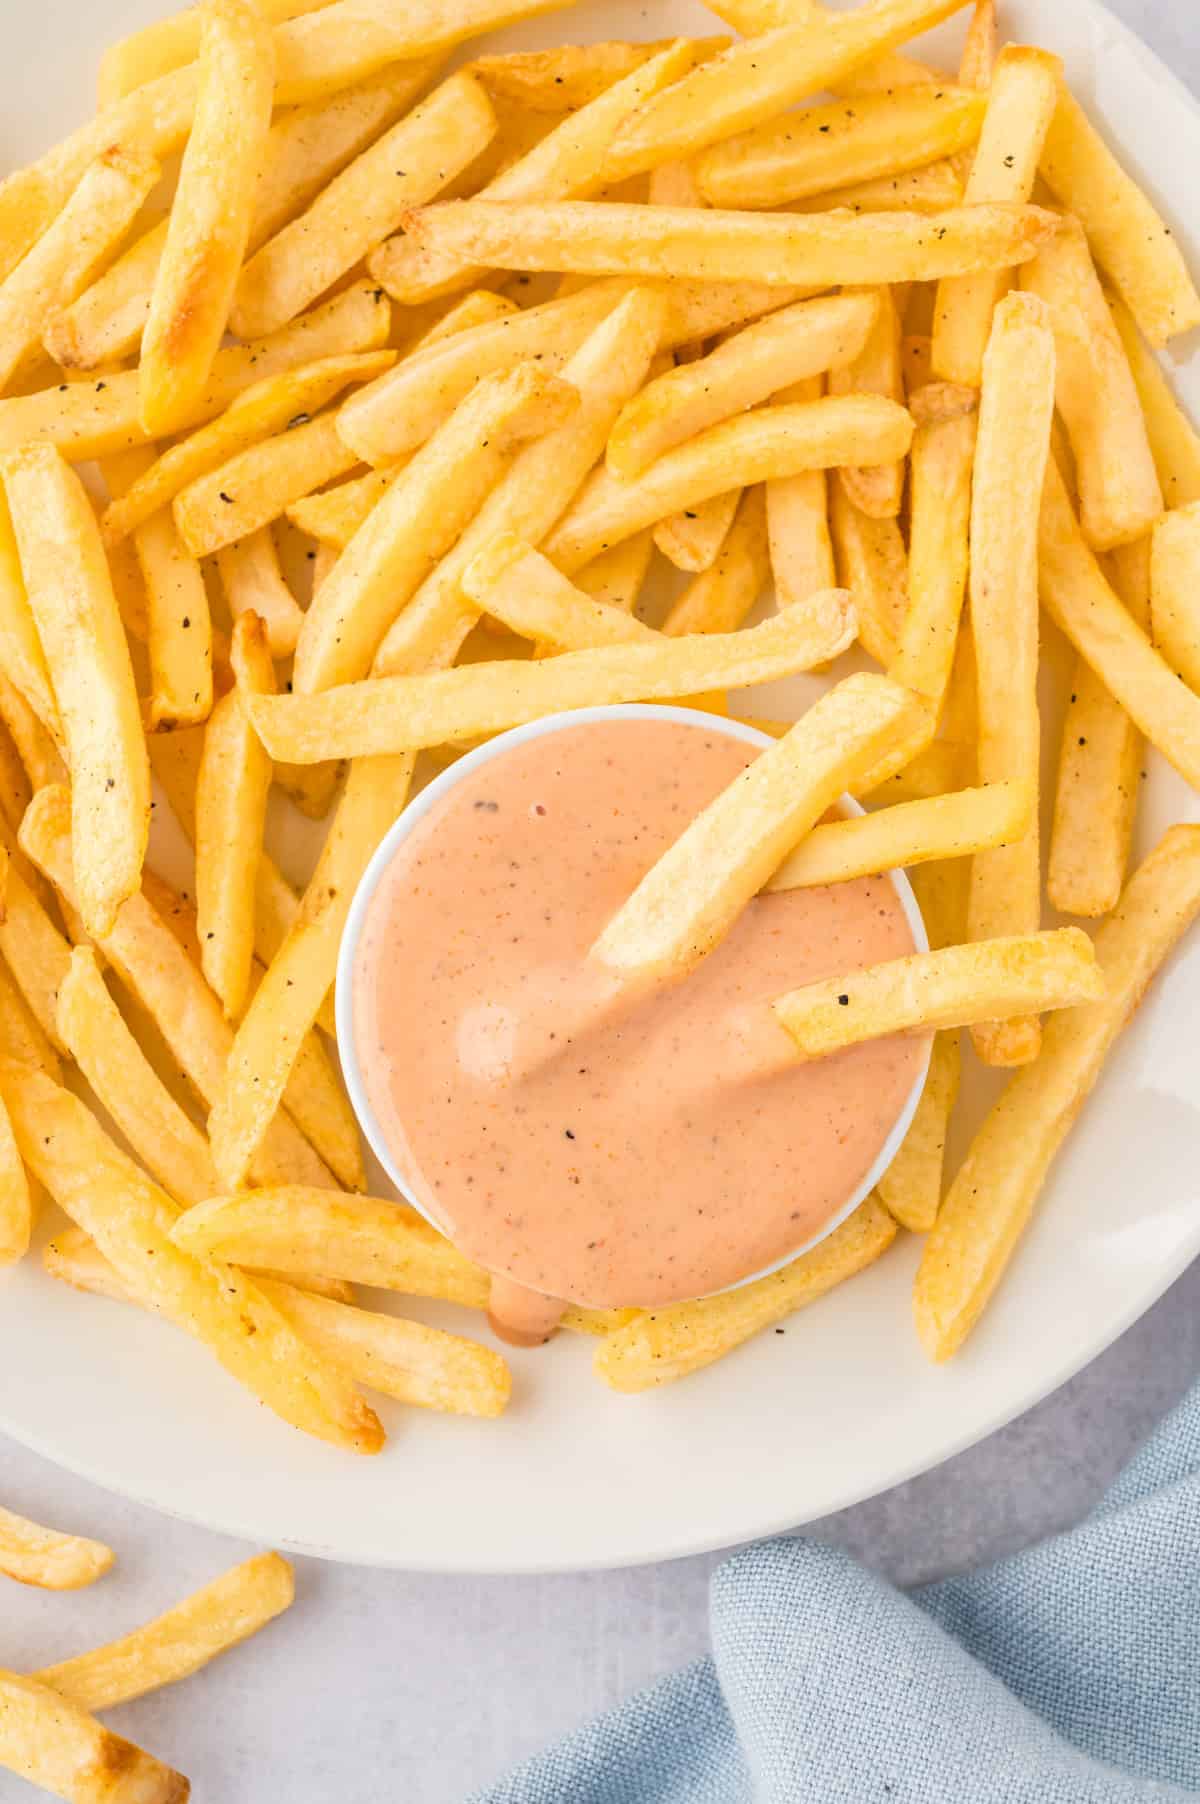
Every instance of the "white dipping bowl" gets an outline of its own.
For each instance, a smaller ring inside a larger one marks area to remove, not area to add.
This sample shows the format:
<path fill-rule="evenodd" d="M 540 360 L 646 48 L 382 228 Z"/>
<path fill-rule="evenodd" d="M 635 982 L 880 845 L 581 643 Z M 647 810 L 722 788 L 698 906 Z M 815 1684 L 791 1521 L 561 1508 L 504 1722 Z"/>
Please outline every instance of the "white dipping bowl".
<path fill-rule="evenodd" d="M 775 743 L 771 736 L 746 724 L 690 708 L 653 704 L 622 704 L 581 709 L 547 716 L 499 735 L 457 760 L 410 801 L 381 842 L 363 876 L 353 900 L 339 952 L 336 982 L 336 1027 L 341 1064 L 351 1103 L 373 1152 L 401 1196 L 440 1231 L 444 1231 L 407 1184 L 395 1164 L 386 1139 L 370 1103 L 359 1065 L 355 1029 L 353 976 L 366 917 L 378 886 L 401 845 L 430 810 L 465 777 L 511 748 L 554 733 L 592 723 L 644 719 L 669 722 L 723 734 L 762 751 Z M 878 1156 L 860 1184 L 817 1233 L 768 1267 L 753 1272 L 724 1289 L 731 1290 L 772 1274 L 825 1239 L 852 1214 L 886 1173 L 907 1133 L 928 1076 L 929 1047 L 919 1072 Z M 918 951 L 930 949 L 923 917 L 905 872 L 898 870 L 889 874 Z M 840 803 L 844 815 L 861 815 L 866 811 L 847 795 Z"/>

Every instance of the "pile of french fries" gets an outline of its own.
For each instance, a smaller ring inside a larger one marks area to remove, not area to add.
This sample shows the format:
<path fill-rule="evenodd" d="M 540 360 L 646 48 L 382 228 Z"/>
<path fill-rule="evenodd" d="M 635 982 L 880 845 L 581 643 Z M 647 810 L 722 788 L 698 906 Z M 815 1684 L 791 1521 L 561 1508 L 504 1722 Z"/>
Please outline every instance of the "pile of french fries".
<path fill-rule="evenodd" d="M 805 0 L 713 0 L 734 35 L 448 59 L 465 40 L 565 0 L 210 0 L 117 44 L 104 60 L 97 116 L 0 188 L 0 1259 L 23 1257 L 45 1193 L 71 1220 L 44 1248 L 52 1277 L 166 1315 L 287 1421 L 344 1448 L 376 1452 L 384 1431 L 358 1386 L 413 1404 L 493 1417 L 508 1401 L 509 1370 L 489 1347 L 363 1307 L 354 1284 L 486 1308 L 488 1278 L 402 1205 L 367 1198 L 359 1135 L 328 1044 L 337 948 L 362 871 L 421 776 L 491 734 L 567 707 L 673 697 L 727 710 L 726 692 L 828 665 L 855 648 L 883 669 L 847 675 L 686 832 L 603 933 L 592 954 L 632 980 L 686 970 L 758 891 L 913 867 L 934 950 L 778 999 L 776 1014 L 806 1059 L 888 1032 L 936 1032 L 929 1081 L 897 1162 L 853 1219 L 787 1270 L 726 1296 L 644 1313 L 571 1310 L 566 1326 L 599 1336 L 597 1372 L 633 1391 L 694 1371 L 877 1258 L 901 1228 L 929 1234 L 915 1289 L 917 1332 L 936 1360 L 958 1349 L 1001 1277 L 1056 1151 L 1148 980 L 1200 907 L 1200 828 L 1177 826 L 1126 881 L 1146 740 L 1200 786 L 1200 445 L 1152 351 L 1200 322 L 1179 244 L 1068 91 L 1053 54 L 1001 43 L 996 0 L 975 0 L 960 68 L 935 71 L 905 46 L 965 0 L 872 0 L 848 13 Z M 942 1170 L 966 1027 L 986 1064 L 1018 1068 L 949 1187 Z M 1042 775 L 1037 690 L 1041 609 L 1069 639 L 1076 659 L 1057 770 Z M 272 792 L 330 825 L 302 895 L 263 850 Z M 147 848 L 156 792 L 196 852 L 191 893 L 165 885 Z M 845 789 L 873 804 L 861 820 L 827 818 Z M 1043 904 L 1101 927 L 1043 930 Z M 1055 795 L 1049 845 L 1038 841 L 1042 787 Z"/>

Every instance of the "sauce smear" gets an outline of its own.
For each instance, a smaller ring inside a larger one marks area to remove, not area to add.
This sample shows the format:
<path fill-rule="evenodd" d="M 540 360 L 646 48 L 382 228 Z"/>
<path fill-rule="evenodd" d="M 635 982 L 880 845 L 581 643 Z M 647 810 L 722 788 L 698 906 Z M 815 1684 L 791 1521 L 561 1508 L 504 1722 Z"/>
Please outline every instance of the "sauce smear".
<path fill-rule="evenodd" d="M 920 1038 L 888 1038 L 813 1063 L 797 1063 L 768 1003 L 795 986 L 911 952 L 914 940 L 892 883 L 885 877 L 756 897 L 722 944 L 683 981 L 631 999 L 585 957 L 604 924 L 690 820 L 751 762 L 756 750 L 698 721 L 695 726 L 635 716 L 565 728 L 506 751 L 458 782 L 415 827 L 386 871 L 369 908 L 354 975 L 358 1058 L 374 1115 L 415 1198 L 466 1254 L 497 1275 L 492 1315 L 522 1341 L 544 1340 L 555 1318 L 547 1297 L 595 1307 L 664 1304 L 716 1291 L 788 1255 L 819 1232 L 869 1173 L 917 1077 L 926 1046 Z"/>

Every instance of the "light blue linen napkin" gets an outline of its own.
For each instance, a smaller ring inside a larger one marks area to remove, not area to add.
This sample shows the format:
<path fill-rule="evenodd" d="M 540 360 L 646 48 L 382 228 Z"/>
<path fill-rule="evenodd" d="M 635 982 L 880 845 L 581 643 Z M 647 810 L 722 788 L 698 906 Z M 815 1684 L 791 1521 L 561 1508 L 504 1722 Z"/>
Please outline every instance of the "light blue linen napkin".
<path fill-rule="evenodd" d="M 476 1804 L 879 1804 L 1136 1804 L 1200 1797 L 1200 1386 L 1162 1425 L 1091 1518 L 1078 1528 L 981 1572 L 904 1595 L 836 1550 L 805 1539 L 779 1539 L 741 1551 L 717 1571 L 711 1594 L 712 1656 L 659 1684 L 477 1797 Z"/>

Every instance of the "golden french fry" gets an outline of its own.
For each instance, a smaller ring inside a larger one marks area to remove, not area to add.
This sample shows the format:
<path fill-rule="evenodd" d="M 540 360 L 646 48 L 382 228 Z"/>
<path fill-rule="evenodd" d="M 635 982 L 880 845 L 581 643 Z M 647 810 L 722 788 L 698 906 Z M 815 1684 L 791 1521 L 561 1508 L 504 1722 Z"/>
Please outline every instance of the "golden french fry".
<path fill-rule="evenodd" d="M 172 504 L 175 523 L 187 549 L 196 557 L 206 557 L 274 522 L 292 501 L 355 469 L 358 459 L 339 436 L 336 412 L 329 412 L 249 447 L 179 491 Z"/>
<path fill-rule="evenodd" d="M 943 1030 L 935 1035 L 922 1096 L 902 1146 L 876 1188 L 881 1201 L 900 1226 L 915 1234 L 926 1234 L 934 1225 L 940 1205 L 948 1123 L 957 1099 L 961 1076 L 961 1038 L 956 1030 Z"/>
<path fill-rule="evenodd" d="M 315 1260 L 340 1275 L 353 1271 L 365 1285 L 482 1309 L 488 1308 L 491 1277 L 448 1242 L 414 1210 L 393 1200 L 331 1193 L 293 1186 L 211 1199 L 178 1219 L 174 1231 L 178 1244 L 200 1256 L 258 1263 L 258 1252 L 270 1246 L 278 1256 L 270 1263 L 285 1272 L 299 1269 Z M 629 1310 L 591 1310 L 569 1307 L 561 1325 L 575 1332 L 602 1334 L 630 1319 Z"/>
<path fill-rule="evenodd" d="M 1200 296 L 1188 271 L 1178 241 L 1141 188 L 1127 174 L 1073 96 L 1063 88 L 1041 155 L 1040 171 L 1053 192 L 1084 227 L 1097 260 L 1113 280 L 1145 336 L 1156 346 L 1200 323 Z"/>
<path fill-rule="evenodd" d="M 1061 60 L 1047 52 L 1020 45 L 1006 47 L 1000 54 L 990 84 L 986 117 L 964 194 L 966 208 L 1028 201 L 1033 191 L 1042 149 L 1061 91 Z M 994 267 L 942 280 L 936 298 L 933 334 L 933 372 L 939 378 L 979 386 L 994 310 L 1007 284 L 1003 272 Z"/>
<path fill-rule="evenodd" d="M 455 739 L 476 738 L 561 709 L 640 699 L 663 699 L 768 681 L 812 667 L 845 649 L 853 635 L 853 614 L 843 593 L 835 591 L 801 611 L 792 611 L 747 632 L 600 648 L 533 663 L 507 662 L 351 683 L 321 694 L 249 698 L 251 718 L 271 756 L 307 763 L 332 756 L 369 757 L 414 751 Z"/>
<path fill-rule="evenodd" d="M 959 417 L 918 426 L 913 442 L 910 489 L 911 522 L 908 567 L 908 607 L 899 628 L 895 653 L 887 667 L 892 678 L 925 697 L 937 716 L 941 714 L 950 681 L 968 575 L 970 508 L 978 420 L 974 410 Z"/>
<path fill-rule="evenodd" d="M 1037 695 L 1038 649 L 1038 521 L 1054 403 L 1055 345 L 1045 307 L 1033 297 L 1013 294 L 999 303 L 984 361 L 971 518 L 970 598 L 978 676 L 978 771 L 983 783 L 1013 780 L 1038 795 L 1040 735 Z M 1036 804 L 1030 826 L 1019 842 L 978 855 L 973 864 L 968 928 L 971 939 L 989 939 L 1004 931 L 1036 932 L 1041 918 L 1040 848 Z M 974 1029 L 975 1050 L 989 1064 L 1025 1063 L 1038 1055 L 1039 1031 L 1037 1017 Z"/>
<path fill-rule="evenodd" d="M 1031 797 L 1014 782 L 1002 782 L 893 805 L 869 814 L 815 826 L 779 868 L 766 887 L 771 890 L 833 883 L 934 860 L 961 857 L 1018 839 L 1029 823 Z"/>
<path fill-rule="evenodd" d="M 624 611 L 589 599 L 545 558 L 511 533 L 499 535 L 468 567 L 462 580 L 463 591 L 485 612 L 521 636 L 549 646 L 556 651 L 570 651 L 605 645 L 655 641 L 659 635 Z"/>
<path fill-rule="evenodd" d="M 1142 406 L 1144 420 L 1167 507 L 1183 506 L 1200 499 L 1200 438 L 1177 399 L 1159 363 L 1145 343 L 1131 314 L 1120 297 L 1110 296 L 1111 311 L 1126 352 Z"/>
<path fill-rule="evenodd" d="M 110 1548 L 94 1540 L 49 1529 L 0 1507 L 0 1572 L 21 1583 L 58 1591 L 78 1589 L 92 1584 L 112 1568 L 115 1556 Z"/>
<path fill-rule="evenodd" d="M 469 564 L 499 532 L 509 530 L 538 547 L 601 455 L 619 409 L 646 378 L 662 328 L 664 301 L 659 293 L 636 290 L 626 295 L 601 321 L 561 372 L 579 396 L 579 409 L 562 427 L 525 447 L 464 532 L 392 625 L 378 650 L 373 668 L 377 674 L 416 672 L 451 664 L 480 614 L 461 591 L 461 577 Z"/>
<path fill-rule="evenodd" d="M 1113 590 L 1083 535 L 1061 476 L 1053 463 L 1047 472 L 1040 527 L 1039 560 L 1042 600 L 1050 615 L 1141 731 L 1193 787 L 1200 788 L 1200 697 L 1171 669 Z"/>
<path fill-rule="evenodd" d="M 874 294 L 824 297 L 794 304 L 740 330 L 702 359 L 670 370 L 649 384 L 621 411 L 607 448 L 607 466 L 614 476 L 634 480 L 657 458 L 710 427 L 761 402 L 794 383 L 851 362 L 863 348 L 878 314 L 879 302 Z"/>
<path fill-rule="evenodd" d="M 584 198 L 598 193 L 610 179 L 606 155 L 615 132 L 644 100 L 658 92 L 713 53 L 713 41 L 679 38 L 608 88 L 589 104 L 568 115 L 555 129 L 478 191 L 478 197 L 499 202 L 538 201 L 545 202 Z M 369 258 L 369 271 L 399 300 L 413 305 L 448 294 L 484 277 L 486 270 L 455 257 L 426 256 L 401 235 L 379 246 Z"/>
<path fill-rule="evenodd" d="M 711 497 L 670 515 L 655 524 L 652 533 L 654 545 L 676 568 L 693 573 L 702 573 L 713 567 L 730 530 L 743 494 L 742 489 L 733 489 Z"/>
<path fill-rule="evenodd" d="M 876 316 L 867 338 L 852 362 L 831 366 L 827 387 L 830 395 L 876 393 L 904 405 L 905 394 L 901 363 L 901 323 L 890 287 L 876 291 Z M 900 514 L 904 491 L 905 467 L 903 460 L 866 467 L 846 466 L 839 471 L 838 480 L 858 510 L 874 518 L 894 518 Z"/>
<path fill-rule="evenodd" d="M 44 654 L 26 592 L 18 547 L 4 484 L 0 481 L 0 665 L 43 725 L 61 743 L 62 727 Z"/>
<path fill-rule="evenodd" d="M 235 685 L 216 705 L 206 729 L 196 794 L 196 896 L 203 971 L 231 1020 L 241 1017 L 249 991 L 253 949 L 256 868 L 262 853 L 272 765 L 253 730 L 246 711 L 246 695 L 276 693 L 276 678 L 263 624 L 256 614 L 244 613 L 235 621 L 232 644 Z"/>
<path fill-rule="evenodd" d="M 802 1060 L 825 1057 L 862 1042 L 895 1033 L 915 1033 L 1006 1020 L 1032 1012 L 1068 1008 L 1102 998 L 1105 986 L 1087 935 L 1075 927 L 1038 933 L 1008 936 L 906 957 L 802 987 L 774 1001 L 774 1013 L 796 1044 Z"/>
<path fill-rule="evenodd" d="M 780 609 L 792 606 L 829 587 L 836 586 L 837 576 L 829 524 L 827 473 L 821 470 L 770 480 L 765 486 L 766 514 L 769 542 L 770 568 Z M 824 391 L 823 378 L 817 377 L 781 391 L 776 397 L 778 403 L 806 403 L 820 399 Z"/>
<path fill-rule="evenodd" d="M 1144 536 L 1162 513 L 1164 504 L 1136 384 L 1097 276 L 1082 228 L 1075 220 L 1065 220 L 1060 235 L 1022 273 L 1022 287 L 1046 303 L 1056 337 L 1056 405 L 1071 441 L 1084 533 L 1096 548 L 1104 551 Z"/>
<path fill-rule="evenodd" d="M 198 426 L 222 412 L 238 394 L 266 377 L 335 354 L 380 349 L 390 332 L 390 306 L 377 288 L 362 283 L 344 291 L 269 339 L 225 348 L 216 354 L 208 387 L 179 426 Z M 105 457 L 148 441 L 138 413 L 138 372 L 120 371 L 91 381 L 62 384 L 36 393 L 0 399 L 0 454 L 36 441 L 56 445 L 72 463 Z"/>
<path fill-rule="evenodd" d="M 761 408 L 713 427 L 661 458 L 633 482 L 623 482 L 602 469 L 593 476 L 545 545 L 546 553 L 569 574 L 615 542 L 666 516 L 727 492 L 731 470 L 746 484 L 850 462 L 883 462 L 906 455 L 912 438 L 912 422 L 904 409 L 878 396 L 848 396 L 795 405 Z"/>
<path fill-rule="evenodd" d="M 75 1804 L 186 1804 L 190 1791 L 188 1780 L 130 1742 L 104 1728 L 98 1721 L 51 1689 L 32 1680 L 0 1670 L 0 1765 L 35 1785 Z"/>
<path fill-rule="evenodd" d="M 183 160 L 143 337 L 138 375 L 141 417 L 148 434 L 159 435 L 185 426 L 206 388 L 229 317 L 235 286 L 248 240 L 256 186 L 268 135 L 276 75 L 275 49 L 270 28 L 251 0 L 208 0 L 204 11 L 195 114 Z"/>
<path fill-rule="evenodd" d="M 705 1367 L 860 1272 L 881 1256 L 896 1238 L 896 1224 L 872 1195 L 831 1235 L 782 1270 L 731 1291 L 689 1303 L 675 1304 L 644 1313 L 600 1342 L 593 1361 L 596 1374 L 615 1391 L 636 1393 L 675 1381 Z"/>
<path fill-rule="evenodd" d="M 57 1054 L 4 960 L 0 958 L 0 1042 L 10 1055 L 60 1081 L 61 1068 Z M 11 882 L 11 862 L 7 881 Z"/>
<path fill-rule="evenodd" d="M 288 428 L 300 428 L 350 383 L 369 380 L 387 370 L 396 361 L 393 351 L 380 351 L 366 354 L 329 357 L 263 379 L 236 396 L 224 412 L 149 462 L 146 472 L 104 511 L 102 525 L 106 543 L 113 546 L 130 530 L 172 502 L 189 485 L 219 469 L 231 459 Z"/>
<path fill-rule="evenodd" d="M 72 774 L 72 825 L 78 881 L 78 905 L 88 931 L 107 932 L 120 903 L 137 889 L 148 837 L 150 806 L 149 772 L 133 670 L 94 513 L 81 482 L 52 447 L 34 445 L 6 459 L 4 475 L 28 598 L 52 679 Z"/>
<path fill-rule="evenodd" d="M 1143 746 L 1140 731 L 1083 658 L 1077 655 L 1070 681 L 1069 710 L 1063 725 L 1051 840 L 1047 865 L 1047 894 L 1052 906 L 1064 913 L 1098 918 L 1115 908 L 1125 880 L 1138 803 Z M 1145 540 L 1112 552 L 1109 562 L 1111 579 L 1135 622 L 1146 632 L 1150 624 L 1150 542 Z"/>
<path fill-rule="evenodd" d="M 848 678 L 816 703 L 785 737 L 763 753 L 696 818 L 651 869 L 606 926 L 588 955 L 627 983 L 681 976 L 718 944 L 747 903 L 828 808 L 875 761 L 911 709 L 912 697 L 885 678 L 860 675 Z"/>
<path fill-rule="evenodd" d="M 842 79 L 957 11 L 958 0 L 885 0 L 862 13 L 811 12 L 796 22 L 734 46 L 643 106 L 615 138 L 612 159 L 629 174 L 673 158 L 683 158 L 779 116 L 799 101 L 823 90 L 837 90 Z"/>
<path fill-rule="evenodd" d="M 963 186 L 950 161 L 941 161 L 898 176 L 884 177 L 840 187 L 792 204 L 789 210 L 806 213 L 845 209 L 858 213 L 882 213 L 892 211 L 937 214 L 962 206 L 964 196 Z"/>
<path fill-rule="evenodd" d="M 311 603 L 298 643 L 293 685 L 302 694 L 364 676 L 388 627 L 495 488 L 515 444 L 561 427 L 579 408 L 575 389 L 530 362 L 483 380 L 420 452 L 401 470 L 346 549 Z"/>
<path fill-rule="evenodd" d="M 736 632 L 751 612 L 765 583 L 769 569 L 766 510 L 762 485 L 756 485 L 744 493 L 735 519 L 713 564 L 689 584 L 666 616 L 661 630 L 668 636 L 679 637 L 691 634 Z M 831 571 L 829 581 L 822 586 L 826 590 L 835 586 Z"/>
<path fill-rule="evenodd" d="M 1151 578 L 1152 628 L 1153 641 L 1170 667 L 1194 690 L 1200 688 L 1200 593 L 1196 592 L 1200 576 L 1200 504 L 1193 503 L 1166 514 L 1155 527 L 1152 539 Z"/>
<path fill-rule="evenodd" d="M 235 622 L 245 613 L 252 612 L 263 622 L 272 658 L 286 658 L 294 653 L 305 617 L 284 577 L 270 526 L 265 526 L 247 537 L 221 548 L 217 555 L 217 565 L 229 610 Z"/>
<path fill-rule="evenodd" d="M 493 96 L 530 109 L 554 114 L 574 112 L 585 106 L 668 47 L 671 40 L 666 39 L 643 43 L 613 41 L 583 45 L 567 44 L 550 49 L 479 56 L 469 65 Z"/>
<path fill-rule="evenodd" d="M 360 762 L 353 766 L 328 838 L 299 909 L 250 1004 L 226 1055 L 209 1119 L 209 1133 L 218 1170 L 227 1183 L 239 1184 L 254 1170 L 303 1044 L 333 984 L 341 936 L 355 891 L 377 845 L 404 806 L 414 771 L 411 757 Z"/>
<path fill-rule="evenodd" d="M 1108 990 L 1103 1000 L 1053 1017 L 1047 1026 L 1043 1051 L 1036 1064 L 1014 1076 L 985 1120 L 948 1195 L 925 1250 L 914 1288 L 914 1309 L 918 1334 L 930 1357 L 941 1362 L 958 1351 L 988 1303 L 1029 1220 L 1053 1160 L 1095 1084 L 1110 1048 L 1135 1012 L 1153 975 L 1200 909 L 1200 828 L 1183 824 L 1171 828 L 1129 882 L 1114 915 L 1099 929 L 1094 950 Z"/>
<path fill-rule="evenodd" d="M 28 1249 L 33 1222 L 33 1202 L 27 1177 L 6 1108 L 0 1102 L 0 1269 L 23 1258 Z M 6 1559 L 10 1537 L 5 1532 L 5 1512 L 0 1509 L 0 1571 L 12 1571 Z M 7 882 L 7 857 L 3 867 Z"/>
<path fill-rule="evenodd" d="M 1008 267 L 1026 261 L 1057 231 L 1057 216 L 1030 205 L 972 205 L 935 215 L 765 214 L 569 201 L 540 206 L 468 200 L 447 202 L 405 214 L 404 229 L 431 253 L 452 254 L 501 268 L 717 281 L 735 268 L 751 281 L 793 285 L 863 285 L 929 279 Z"/>
<path fill-rule="evenodd" d="M 895 518 L 873 518 L 861 512 L 851 501 L 840 483 L 833 483 L 829 498 L 829 522 L 840 582 L 853 593 L 858 614 L 858 637 L 865 650 L 885 668 L 895 660 L 901 630 L 908 615 L 908 572 L 902 536 Z"/>
<path fill-rule="evenodd" d="M 705 198 L 715 207 L 748 208 L 779 207 L 855 183 L 890 179 L 926 166 L 976 143 L 986 109 L 986 97 L 951 85 L 924 85 L 858 98 L 851 109 L 841 100 L 811 107 L 711 149 L 697 159 L 696 176 Z"/>
<path fill-rule="evenodd" d="M 109 993 L 91 948 L 76 946 L 59 991 L 57 1020 L 59 1034 L 90 1086 L 140 1160 L 178 1203 L 187 1206 L 216 1193 L 216 1176 L 206 1139 L 158 1079 Z"/>
<path fill-rule="evenodd" d="M 243 1562 L 157 1618 L 115 1641 L 39 1671 L 37 1681 L 78 1707 L 91 1711 L 107 1710 L 192 1675 L 222 1653 L 244 1641 L 289 1607 L 295 1595 L 292 1567 L 276 1553 L 266 1553 Z"/>
<path fill-rule="evenodd" d="M 633 614 L 639 601 L 655 548 L 652 533 L 646 531 L 602 554 L 576 574 L 575 585 L 598 603 Z"/>
<path fill-rule="evenodd" d="M 389 488 L 398 472 L 395 466 L 384 466 L 312 495 L 302 497 L 288 506 L 286 516 L 298 529 L 308 534 L 336 553 L 343 551 Z"/>
<path fill-rule="evenodd" d="M 65 767 L 55 741 L 21 691 L 5 673 L 0 658 L 0 720 L 6 728 L 28 781 L 30 792 L 48 783 L 59 783 L 66 780 Z"/>
<path fill-rule="evenodd" d="M 169 1237 L 178 1214 L 169 1197 L 113 1144 L 81 1101 L 42 1075 L 6 1059 L 0 1066 L 0 1081 L 24 1157 L 61 1207 L 92 1237 L 127 1283 L 159 1312 L 206 1344 L 224 1366 L 287 1422 L 336 1445 L 362 1453 L 379 1451 L 384 1437 L 377 1419 L 338 1372 L 316 1357 L 251 1282 L 231 1270 L 183 1252 Z"/>
<path fill-rule="evenodd" d="M 183 1072 L 205 1103 L 212 1107 L 221 1086 L 233 1036 L 217 998 L 170 927 L 140 891 L 123 903 L 110 932 L 96 937 L 97 948 L 149 1012 Z M 76 892 L 69 833 L 69 800 L 63 791 L 47 788 L 39 791 L 22 821 L 21 844 L 70 907 L 75 905 Z M 259 1181 L 295 1181 L 301 1172 L 308 1174 L 302 1181 L 320 1184 L 332 1181 L 324 1165 L 285 1113 L 274 1120 L 257 1169 Z M 53 1019 L 57 990 L 67 963 L 65 942 L 49 1006 L 50 1021 L 39 1019 L 53 1041 L 58 1038 Z M 12 959 L 0 936 L 0 948 Z"/>
<path fill-rule="evenodd" d="M 90 167 L 58 218 L 0 284 L 0 390 L 7 386 L 21 363 L 40 342 L 48 308 L 74 302 L 98 266 L 115 249 L 157 181 L 161 171 L 152 157 L 116 144 Z"/>
<path fill-rule="evenodd" d="M 201 48 L 201 19 L 195 6 L 157 20 L 110 45 L 101 58 L 98 80 L 98 99 L 101 109 L 114 104 L 130 92 L 195 61 Z M 264 17 L 274 24 L 318 10 L 330 0 L 255 0 Z"/>
<path fill-rule="evenodd" d="M 404 209 L 430 200 L 483 151 L 497 130 L 496 115 L 480 83 L 467 71 L 458 72 L 355 159 L 320 192 L 304 213 L 287 225 L 251 257 L 239 277 L 231 315 L 232 328 L 243 338 L 273 332 L 292 319 L 397 229 Z"/>

